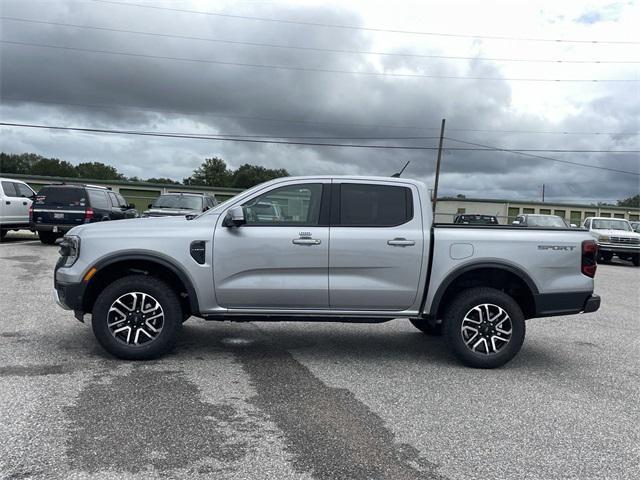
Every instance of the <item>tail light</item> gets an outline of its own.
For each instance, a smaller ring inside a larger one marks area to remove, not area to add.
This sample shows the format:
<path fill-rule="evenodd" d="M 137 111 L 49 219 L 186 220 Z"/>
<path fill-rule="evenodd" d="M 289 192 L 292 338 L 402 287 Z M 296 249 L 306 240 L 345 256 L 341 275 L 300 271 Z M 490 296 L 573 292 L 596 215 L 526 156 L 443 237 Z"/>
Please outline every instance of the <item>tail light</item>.
<path fill-rule="evenodd" d="M 593 240 L 586 240 L 582 242 L 582 249 L 581 270 L 583 274 L 587 276 L 592 278 L 595 276 L 597 267 L 597 260 L 598 248 L 597 243 Z"/>
<path fill-rule="evenodd" d="M 85 212 L 85 220 L 84 218 L 85 223 L 89 223 L 94 217 L 94 212 L 92 208 L 87 208 Z"/>
<path fill-rule="evenodd" d="M 29 223 L 33 223 L 33 202 L 29 207 L 28 213 L 29 217 Z"/>

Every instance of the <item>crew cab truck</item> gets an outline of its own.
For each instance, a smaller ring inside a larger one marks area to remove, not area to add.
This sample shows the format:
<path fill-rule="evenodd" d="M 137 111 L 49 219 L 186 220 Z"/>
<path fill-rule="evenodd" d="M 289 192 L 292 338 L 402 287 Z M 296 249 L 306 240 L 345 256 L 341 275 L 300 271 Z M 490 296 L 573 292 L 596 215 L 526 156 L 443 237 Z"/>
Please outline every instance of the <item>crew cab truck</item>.
<path fill-rule="evenodd" d="M 467 366 L 489 368 L 501 366 L 517 354 L 525 337 L 525 319 L 596 311 L 601 299 L 593 293 L 597 251 L 594 239 L 584 230 L 461 225 L 433 225 L 429 191 L 422 182 L 399 178 L 319 176 L 277 179 L 252 188 L 198 216 L 137 219 L 77 226 L 64 236 L 55 270 L 55 297 L 60 306 L 74 311 L 80 321 L 90 312 L 92 328 L 99 343 L 111 354 L 126 359 L 155 358 L 173 347 L 184 320 L 193 315 L 208 320 L 254 321 L 269 320 L 376 322 L 402 318 L 427 334 L 442 334 L 454 355 Z M 270 215 L 261 215 L 267 205 L 274 205 Z"/>

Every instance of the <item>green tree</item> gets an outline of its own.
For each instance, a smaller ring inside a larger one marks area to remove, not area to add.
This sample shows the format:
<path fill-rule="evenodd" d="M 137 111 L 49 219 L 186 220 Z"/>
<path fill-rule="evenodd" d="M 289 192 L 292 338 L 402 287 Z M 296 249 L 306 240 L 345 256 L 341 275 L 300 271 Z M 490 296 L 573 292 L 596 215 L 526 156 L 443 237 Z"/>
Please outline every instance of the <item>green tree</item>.
<path fill-rule="evenodd" d="M 34 175 L 68 177 L 78 177 L 77 172 L 75 167 L 70 163 L 66 161 L 53 158 L 44 158 L 42 157 L 31 165 L 30 171 L 26 173 Z"/>
<path fill-rule="evenodd" d="M 617 203 L 618 206 L 637 208 L 640 208 L 640 194 L 637 194 L 637 195 L 620 200 Z"/>
<path fill-rule="evenodd" d="M 181 183 L 179 182 L 169 178 L 149 178 L 144 181 L 151 183 L 166 184 L 178 185 Z"/>
<path fill-rule="evenodd" d="M 268 169 L 264 167 L 247 164 L 241 166 L 233 173 L 231 185 L 236 188 L 249 188 L 255 185 L 277 178 L 289 176 L 289 173 L 284 169 Z"/>
<path fill-rule="evenodd" d="M 189 177 L 184 179 L 184 184 L 189 185 L 218 186 L 223 187 L 230 186 L 232 177 L 232 173 L 228 168 L 224 160 L 216 157 L 205 159 L 201 166 L 194 170 L 193 174 Z"/>
<path fill-rule="evenodd" d="M 120 180 L 124 178 L 124 176 L 118 172 L 115 167 L 98 162 L 85 162 L 77 165 L 76 168 L 77 176 L 81 178 L 104 180 Z"/>

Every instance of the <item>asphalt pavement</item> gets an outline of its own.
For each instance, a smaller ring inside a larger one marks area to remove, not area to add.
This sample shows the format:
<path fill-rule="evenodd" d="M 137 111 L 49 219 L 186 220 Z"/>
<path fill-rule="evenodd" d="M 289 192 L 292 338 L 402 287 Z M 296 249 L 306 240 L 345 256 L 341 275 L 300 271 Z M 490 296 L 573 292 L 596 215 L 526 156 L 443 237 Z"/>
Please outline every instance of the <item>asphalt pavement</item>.
<path fill-rule="evenodd" d="M 530 320 L 523 349 L 513 361 L 498 370 L 473 370 L 457 364 L 439 339 L 426 336 L 401 319 L 382 324 L 296 323 L 218 323 L 191 318 L 185 323 L 176 352 L 158 360 L 146 362 L 119 361 L 107 355 L 95 342 L 90 327 L 54 305 L 51 278 L 58 250 L 28 238 L 9 238 L 0 245 L 0 478 L 5 479 L 143 479 L 165 478 L 264 479 L 623 479 L 640 479 L 640 269 L 624 263 L 598 266 L 595 291 L 603 297 L 600 311 L 591 314 Z"/>

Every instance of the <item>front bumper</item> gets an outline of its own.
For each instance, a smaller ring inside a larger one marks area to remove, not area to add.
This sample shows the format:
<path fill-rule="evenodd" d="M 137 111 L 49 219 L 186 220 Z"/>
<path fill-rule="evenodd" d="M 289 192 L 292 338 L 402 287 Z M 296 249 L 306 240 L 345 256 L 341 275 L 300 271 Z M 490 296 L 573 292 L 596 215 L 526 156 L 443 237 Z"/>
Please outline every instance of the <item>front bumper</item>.
<path fill-rule="evenodd" d="M 621 244 L 603 243 L 597 242 L 598 248 L 600 252 L 607 251 L 605 252 L 620 253 L 640 253 L 640 245 L 629 245 Z"/>
<path fill-rule="evenodd" d="M 85 285 L 81 283 L 72 283 L 68 284 L 64 283 L 56 282 L 54 286 L 54 297 L 58 305 L 65 310 L 83 311 L 83 300 Z"/>

